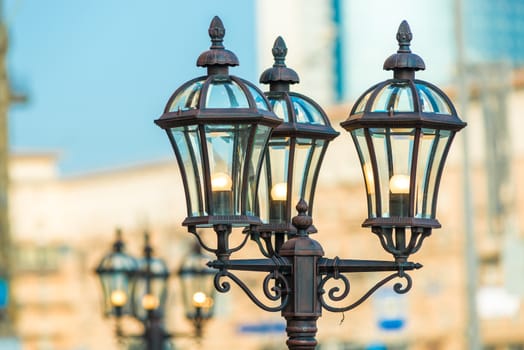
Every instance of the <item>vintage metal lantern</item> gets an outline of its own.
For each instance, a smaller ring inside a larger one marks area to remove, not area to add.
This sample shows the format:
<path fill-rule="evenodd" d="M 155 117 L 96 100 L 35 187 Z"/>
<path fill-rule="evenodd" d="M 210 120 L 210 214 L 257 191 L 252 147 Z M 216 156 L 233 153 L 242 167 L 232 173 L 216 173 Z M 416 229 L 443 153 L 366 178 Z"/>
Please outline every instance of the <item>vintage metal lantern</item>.
<path fill-rule="evenodd" d="M 214 276 L 217 271 L 209 267 L 205 264 L 210 260 L 210 257 L 202 253 L 200 245 L 195 244 L 191 253 L 183 259 L 183 263 L 178 272 L 182 288 L 181 289 L 186 317 L 194 323 L 197 338 L 200 337 L 203 329 L 203 323 L 213 316 L 216 294 L 216 290 L 214 286 Z"/>
<path fill-rule="evenodd" d="M 441 227 L 436 218 L 437 198 L 438 189 L 447 154 L 456 132 L 467 125 L 460 120 L 452 103 L 443 91 L 426 81 L 415 79 L 415 71 L 426 69 L 422 58 L 410 51 L 412 36 L 408 23 L 403 20 L 396 35 L 400 47 L 397 52 L 385 60 L 384 70 L 393 70 L 393 78 L 376 84 L 368 90 L 357 100 L 347 120 L 340 124 L 350 132 L 356 146 L 365 180 L 368 206 L 368 217 L 362 225 L 372 227 L 373 232 L 378 234 L 385 249 L 395 255 L 396 259 L 405 259 L 419 248 L 423 239 L 431 233 L 431 229 Z M 406 233 L 406 229 L 411 229 L 411 237 Z"/>
<path fill-rule="evenodd" d="M 274 66 L 261 73 L 260 82 L 264 84 L 269 84 L 269 91 L 265 93 L 275 114 L 282 119 L 283 123 L 274 129 L 269 140 L 267 153 L 265 154 L 259 186 L 259 214 L 264 224 L 255 229 L 264 235 L 270 232 L 275 234 L 277 252 L 285 234 L 292 234 L 297 231 L 291 223 L 291 218 L 296 215 L 295 208 L 300 199 L 304 199 L 308 204 L 308 215 L 312 215 L 312 210 L 316 183 L 323 158 L 328 146 L 329 142 L 339 134 L 331 126 L 326 114 L 318 104 L 310 98 L 301 94 L 290 91 L 290 85 L 299 82 L 298 74 L 292 69 L 285 66 L 285 59 L 287 52 L 287 48 L 282 37 L 278 37 L 275 41 L 272 51 L 274 58 Z M 309 231 L 315 232 L 313 225 Z"/>
<path fill-rule="evenodd" d="M 99 277 L 101 283 L 103 294 L 103 312 L 105 316 L 114 316 L 118 317 L 131 313 L 131 291 L 133 275 L 137 267 L 136 259 L 124 253 L 124 244 L 122 240 L 121 231 L 117 229 L 116 240 L 113 246 L 112 252 L 103 257 L 95 271 Z"/>
<path fill-rule="evenodd" d="M 165 309 L 167 294 L 167 281 L 170 274 L 165 262 L 161 259 L 153 256 L 153 249 L 150 244 L 149 239 L 149 235 L 145 233 L 144 257 L 137 259 L 137 267 L 133 276 L 132 295 L 131 293 L 132 303 L 132 313 L 135 318 L 144 321 L 150 317 L 150 314 L 155 314 L 156 317 L 161 317 Z"/>
<path fill-rule="evenodd" d="M 282 122 L 272 112 L 266 97 L 256 86 L 245 80 L 229 74 L 229 67 L 238 65 L 238 60 L 234 53 L 225 49 L 222 43 L 225 32 L 221 19 L 215 17 L 212 21 L 209 30 L 212 44 L 209 50 L 201 54 L 197 62 L 198 66 L 207 67 L 207 75 L 189 81 L 176 90 L 167 103 L 164 113 L 155 123 L 166 131 L 177 158 L 185 189 L 188 215 L 182 224 L 189 227 L 190 231 L 195 232 L 197 227 L 210 227 L 222 224 L 237 226 L 257 225 L 261 222 L 256 213 L 256 190 L 262 158 L 271 129 Z"/>

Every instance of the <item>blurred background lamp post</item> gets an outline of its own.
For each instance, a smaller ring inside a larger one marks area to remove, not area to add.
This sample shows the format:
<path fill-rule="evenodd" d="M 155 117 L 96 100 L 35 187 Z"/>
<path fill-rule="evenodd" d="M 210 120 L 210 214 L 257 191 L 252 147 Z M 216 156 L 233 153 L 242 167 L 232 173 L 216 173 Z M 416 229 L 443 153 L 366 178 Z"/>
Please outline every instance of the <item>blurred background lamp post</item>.
<path fill-rule="evenodd" d="M 464 127 L 448 97 L 436 86 L 415 78 L 415 71 L 425 69 L 424 61 L 410 50 L 412 35 L 407 22 L 402 22 L 397 33 L 399 49 L 384 62 L 384 69 L 393 71 L 393 78 L 374 85 L 357 100 L 347 120 L 340 124 L 351 134 L 359 156 L 367 192 L 368 217 L 362 225 L 377 235 L 383 248 L 394 256 L 392 261 L 325 258 L 321 245 L 309 236 L 317 230 L 312 226 L 312 206 L 316 182 L 323 156 L 330 140 L 337 136 L 321 107 L 308 97 L 290 91 L 290 85 L 298 82 L 298 74 L 285 66 L 286 47 L 281 37 L 277 39 L 273 48 L 275 64 L 262 74 L 260 81 L 270 85 L 269 91 L 264 94 L 250 82 L 229 74 L 229 67 L 238 65 L 238 58 L 223 46 L 225 30 L 220 19 L 215 16 L 208 31 L 213 45 L 197 59 L 197 66 L 207 67 L 207 75 L 193 79 L 176 90 L 168 102 L 163 115 L 154 122 L 166 131 L 176 156 L 184 185 L 188 215 L 183 223 L 197 239 L 202 248 L 217 255 L 208 265 L 216 269 L 213 286 L 220 292 L 228 292 L 233 281 L 258 307 L 271 312 L 280 312 L 287 322 L 288 348 L 306 350 L 316 348 L 317 320 L 324 309 L 335 312 L 347 311 L 359 305 L 381 286 L 396 278 L 404 279 L 393 286 L 394 292 L 405 293 L 412 288 L 412 280 L 407 271 L 418 269 L 422 265 L 408 261 L 409 256 L 417 251 L 433 228 L 441 227 L 435 216 L 438 188 L 446 157 L 455 133 Z M 357 300 L 347 301 L 350 290 L 348 273 L 391 271 Z M 264 301 L 257 296 L 233 271 L 250 271 L 265 274 L 262 285 Z M 257 242 L 263 257 L 251 259 L 231 259 L 231 255 L 245 246 L 250 238 Z M 200 229 L 212 228 L 216 234 L 216 244 L 212 246 L 201 236 Z M 234 247 L 230 247 L 230 234 L 244 236 Z M 293 217 L 293 208 L 297 202 L 298 216 Z M 215 180 L 219 174 L 228 181 Z M 227 184 L 218 190 L 218 183 Z"/>
<path fill-rule="evenodd" d="M 124 245 L 120 231 L 117 231 L 117 238 L 112 251 L 103 258 L 96 270 L 101 282 L 103 293 L 103 309 L 105 316 L 113 316 L 116 320 L 116 336 L 122 341 L 127 338 L 142 339 L 146 350 L 164 350 L 170 348 L 169 339 L 185 335 L 181 334 L 169 333 L 164 328 L 165 311 L 167 298 L 169 271 L 164 261 L 153 256 L 153 250 L 149 242 L 149 235 L 145 234 L 144 257 L 137 259 L 124 253 Z M 185 259 L 179 271 L 182 287 L 186 317 L 193 322 L 195 332 L 193 336 L 199 340 L 203 335 L 203 323 L 212 317 L 215 291 L 212 282 L 214 271 L 205 265 L 206 257 L 201 253 L 199 248 L 195 248 Z M 129 335 L 124 333 L 120 322 L 123 316 L 129 316 L 141 322 L 144 327 L 144 333 L 140 335 Z M 188 304 L 185 300 L 187 294 L 197 301 Z"/>

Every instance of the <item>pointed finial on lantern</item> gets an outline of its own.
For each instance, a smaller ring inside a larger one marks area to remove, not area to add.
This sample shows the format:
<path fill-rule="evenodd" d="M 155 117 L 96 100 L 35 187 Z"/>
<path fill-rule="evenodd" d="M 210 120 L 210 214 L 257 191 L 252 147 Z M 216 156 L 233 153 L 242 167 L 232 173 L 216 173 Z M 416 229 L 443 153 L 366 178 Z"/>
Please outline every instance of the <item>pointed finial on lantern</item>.
<path fill-rule="evenodd" d="M 275 41 L 272 49 L 272 53 L 274 58 L 274 63 L 272 67 L 265 70 L 260 77 L 259 83 L 270 84 L 270 91 L 289 91 L 289 85 L 294 84 L 299 82 L 298 74 L 292 69 L 287 67 L 285 63 L 285 58 L 287 54 L 287 48 L 284 40 L 280 35 Z"/>
<path fill-rule="evenodd" d="M 228 74 L 228 66 L 237 66 L 239 63 L 237 56 L 232 52 L 224 48 L 223 39 L 225 35 L 225 29 L 221 19 L 216 15 L 211 22 L 208 31 L 212 43 L 209 50 L 204 52 L 198 57 L 197 66 L 208 68 L 208 75 L 217 74 Z"/>
<path fill-rule="evenodd" d="M 388 57 L 384 63 L 383 68 L 385 70 L 394 70 L 394 79 L 414 79 L 414 72 L 418 70 L 425 70 L 425 64 L 421 57 L 411 52 L 410 45 L 413 36 L 407 20 L 403 20 L 400 25 L 397 32 L 396 37 L 399 47 L 396 53 Z"/>

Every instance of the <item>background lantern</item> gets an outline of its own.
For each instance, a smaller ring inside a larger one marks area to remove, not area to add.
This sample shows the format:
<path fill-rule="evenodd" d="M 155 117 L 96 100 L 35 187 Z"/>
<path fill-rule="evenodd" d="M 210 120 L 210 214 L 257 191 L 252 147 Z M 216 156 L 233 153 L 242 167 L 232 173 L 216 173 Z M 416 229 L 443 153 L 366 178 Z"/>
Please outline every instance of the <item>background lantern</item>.
<path fill-rule="evenodd" d="M 273 66 L 262 73 L 260 79 L 260 83 L 269 84 L 269 91 L 265 93 L 275 114 L 282 119 L 283 123 L 274 129 L 269 140 L 267 153 L 265 154 L 259 186 L 259 213 L 264 224 L 255 228 L 259 233 L 273 232 L 277 235 L 276 250 L 278 251 L 285 233 L 293 233 L 297 231 L 291 223 L 291 219 L 295 214 L 295 205 L 303 198 L 309 205 L 308 215 L 312 215 L 312 211 L 315 188 L 320 167 L 329 142 L 339 134 L 332 128 L 326 115 L 320 106 L 307 96 L 294 92 L 290 92 L 290 85 L 300 82 L 297 72 L 285 66 L 285 59 L 287 52 L 287 48 L 283 39 L 279 36 L 275 41 L 272 51 L 275 61 Z M 309 231 L 315 232 L 314 226 Z"/>
<path fill-rule="evenodd" d="M 255 215 L 256 186 L 262 157 L 271 129 L 281 122 L 271 111 L 268 101 L 260 90 L 253 84 L 228 73 L 228 67 L 238 65 L 238 60 L 234 53 L 225 49 L 222 43 L 225 31 L 220 19 L 216 17 L 212 20 L 209 30 L 212 44 L 209 50 L 201 54 L 197 62 L 198 66 L 207 67 L 207 75 L 189 81 L 176 90 L 168 102 L 163 115 L 154 122 L 166 131 L 176 155 L 185 188 L 188 216 L 183 223 L 194 233 L 196 227 L 208 227 L 220 224 L 243 226 L 260 223 L 260 219 Z"/>
<path fill-rule="evenodd" d="M 427 82 L 415 78 L 415 71 L 425 69 L 425 64 L 419 56 L 411 53 L 410 46 L 412 35 L 408 24 L 403 20 L 397 34 L 399 49 L 384 62 L 384 70 L 393 70 L 394 78 L 377 84 L 364 93 L 356 102 L 347 120 L 340 124 L 350 132 L 356 146 L 365 180 L 368 205 L 368 218 L 364 221 L 363 226 L 371 226 L 374 233 L 378 234 L 384 247 L 398 259 L 404 259 L 419 248 L 423 239 L 431 233 L 431 229 L 440 227 L 436 214 L 438 188 L 446 157 L 455 133 L 466 125 L 459 118 L 453 105 L 447 96 L 437 87 Z M 412 234 L 411 238 L 406 237 L 405 228 L 411 228 Z"/>
<path fill-rule="evenodd" d="M 209 256 L 202 254 L 200 246 L 195 244 L 191 253 L 183 259 L 183 263 L 178 272 L 182 286 L 181 290 L 183 295 L 184 308 L 187 318 L 193 322 L 197 337 L 201 337 L 204 322 L 213 316 L 214 307 L 216 296 L 216 291 L 213 282 L 216 271 L 205 264 L 210 260 Z"/>
<path fill-rule="evenodd" d="M 133 277 L 132 294 L 131 292 L 132 304 L 132 313 L 135 318 L 144 321 L 148 319 L 150 314 L 155 314 L 157 318 L 164 314 L 167 295 L 167 280 L 169 277 L 169 271 L 165 263 L 162 259 L 153 256 L 153 250 L 149 241 L 149 236 L 146 232 L 145 236 L 144 257 L 137 259 L 137 267 Z"/>
<path fill-rule="evenodd" d="M 96 270 L 97 275 L 98 275 L 102 286 L 103 296 L 103 312 L 105 316 L 114 316 L 119 317 L 123 315 L 131 313 L 131 297 L 132 277 L 137 267 L 136 260 L 132 257 L 124 253 L 124 245 L 121 235 L 121 231 L 117 229 L 116 236 L 116 240 L 113 246 L 112 252 L 103 257 Z"/>

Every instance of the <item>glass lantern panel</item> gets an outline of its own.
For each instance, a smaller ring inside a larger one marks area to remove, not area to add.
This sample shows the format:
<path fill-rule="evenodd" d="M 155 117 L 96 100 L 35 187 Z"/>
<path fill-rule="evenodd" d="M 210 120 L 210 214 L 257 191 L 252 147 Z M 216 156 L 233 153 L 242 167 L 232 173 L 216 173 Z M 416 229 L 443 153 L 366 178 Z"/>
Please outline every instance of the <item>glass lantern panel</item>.
<path fill-rule="evenodd" d="M 215 81 L 209 84 L 206 99 L 205 108 L 249 108 L 248 100 L 244 92 L 236 82 L 232 81 Z"/>
<path fill-rule="evenodd" d="M 386 129 L 386 142 L 391 144 L 385 146 L 391 149 L 389 163 L 390 175 L 388 183 L 389 187 L 389 212 L 390 216 L 399 216 L 406 217 L 410 216 L 409 210 L 410 204 L 410 191 L 411 173 L 415 133 L 415 129 L 411 128 L 396 128 L 391 130 Z"/>
<path fill-rule="evenodd" d="M 290 137 L 272 137 L 269 141 L 262 172 L 265 176 L 264 182 L 265 186 L 259 185 L 259 206 L 259 214 L 264 223 L 283 223 L 287 221 L 287 214 L 285 210 L 287 201 L 287 197 L 289 160 Z"/>
<path fill-rule="evenodd" d="M 445 151 L 449 145 L 451 131 L 445 130 L 423 129 L 421 135 L 421 140 L 419 148 L 419 153 L 417 174 L 418 182 L 417 186 L 416 217 L 425 218 L 434 218 L 436 208 L 433 207 L 433 203 L 435 194 L 438 189 L 438 179 L 441 163 L 445 161 L 443 158 L 446 152 Z"/>
<path fill-rule="evenodd" d="M 312 212 L 313 198 L 312 187 L 315 183 L 317 166 L 320 159 L 325 142 L 324 140 L 317 140 L 305 138 L 297 138 L 295 144 L 293 183 L 293 188 L 291 200 L 292 216 L 296 215 L 295 206 L 302 197 L 308 204 L 310 215 Z"/>
<path fill-rule="evenodd" d="M 380 200 L 380 206 L 381 210 L 379 210 L 377 202 L 377 217 L 389 217 L 389 191 L 390 169 L 390 158 L 388 155 L 390 152 L 390 142 L 387 140 L 386 131 L 390 129 L 378 128 L 371 128 L 369 131 L 374 149 L 377 166 L 377 170 L 378 174 L 375 174 L 375 181 L 379 180 L 380 197 L 377 196 L 377 201 Z"/>
<path fill-rule="evenodd" d="M 451 115 L 451 108 L 445 100 L 440 94 L 432 88 L 424 84 L 416 83 L 416 88 L 420 98 L 421 111 L 428 113 L 435 113 Z"/>
<path fill-rule="evenodd" d="M 255 100 L 256 106 L 259 110 L 262 110 L 269 111 L 269 107 L 267 102 L 262 93 L 250 85 L 247 85 L 250 92 L 254 99 Z"/>
<path fill-rule="evenodd" d="M 396 82 L 387 85 L 378 93 L 371 109 L 371 112 L 414 112 L 413 95 L 410 87 L 407 82 Z"/>
<path fill-rule="evenodd" d="M 325 121 L 320 111 L 314 106 L 309 102 L 299 97 L 291 95 L 291 99 L 293 107 L 295 112 L 296 118 L 296 123 L 302 123 L 316 125 L 325 125 Z"/>
<path fill-rule="evenodd" d="M 374 90 L 375 89 L 372 89 L 366 93 L 357 103 L 357 105 L 353 114 L 358 114 L 364 112 L 364 110 L 369 99 L 369 98 Z"/>
<path fill-rule="evenodd" d="M 286 102 L 286 100 L 282 99 L 281 100 L 271 99 L 270 102 L 271 103 L 273 112 L 286 123 L 289 122 L 289 117 L 288 106 Z"/>
<path fill-rule="evenodd" d="M 216 291 L 214 287 L 214 280 L 215 270 L 209 268 L 205 265 L 211 258 L 199 253 L 194 253 L 187 256 L 179 273 L 181 284 L 181 288 L 186 318 L 193 319 L 197 317 L 202 317 L 206 318 L 210 317 L 212 313 L 216 295 Z"/>
<path fill-rule="evenodd" d="M 262 125 L 258 125 L 256 129 L 252 151 L 251 162 L 247 170 L 248 172 L 245 179 L 248 181 L 247 190 L 245 199 L 246 203 L 246 214 L 256 216 L 257 196 L 257 186 L 264 158 L 265 151 L 270 135 L 272 129 L 270 127 Z"/>
<path fill-rule="evenodd" d="M 115 272 L 111 273 L 106 273 L 99 276 L 104 294 L 104 312 L 107 316 L 115 313 L 115 307 L 121 307 L 121 314 L 126 314 L 130 313 L 130 283 L 129 274 L 124 272 Z"/>
<path fill-rule="evenodd" d="M 375 183 L 371 158 L 369 154 L 369 149 L 366 140 L 364 129 L 356 129 L 350 132 L 356 147 L 358 155 L 360 160 L 366 188 L 366 193 L 368 205 L 368 217 L 372 218 L 377 216 L 376 211 L 376 202 Z"/>
<path fill-rule="evenodd" d="M 187 193 L 189 197 L 189 203 L 188 212 L 189 216 L 205 216 L 207 213 L 203 204 L 204 182 L 202 171 L 203 167 L 200 136 L 197 125 L 189 125 L 170 129 L 175 145 L 179 159 L 183 163 L 179 165 L 183 170 L 185 174 L 186 180 L 184 184 Z"/>
<path fill-rule="evenodd" d="M 155 258 L 148 259 L 144 258 L 139 260 L 139 268 L 135 277 L 132 290 L 132 305 L 133 315 L 140 319 L 147 319 L 147 310 L 158 310 L 162 313 L 165 309 L 165 305 L 167 296 L 167 285 L 168 271 L 165 264 L 162 260 Z"/>
<path fill-rule="evenodd" d="M 169 112 L 186 111 L 186 110 L 197 109 L 200 97 L 201 90 L 203 85 L 203 81 L 197 81 L 190 85 L 184 90 L 177 95 L 171 104 L 169 108 Z"/>

